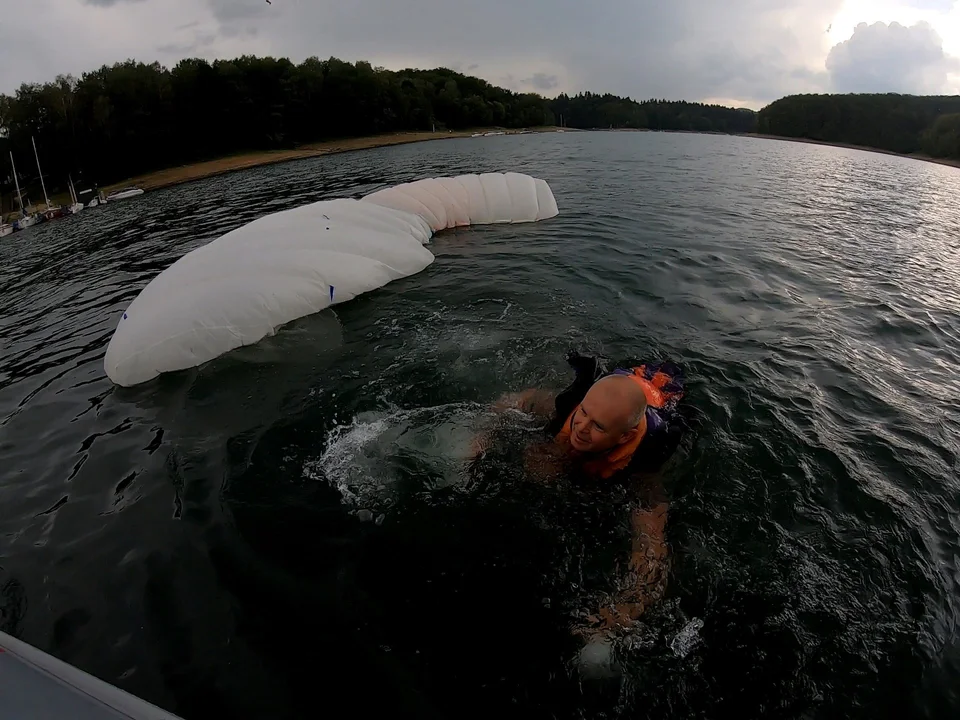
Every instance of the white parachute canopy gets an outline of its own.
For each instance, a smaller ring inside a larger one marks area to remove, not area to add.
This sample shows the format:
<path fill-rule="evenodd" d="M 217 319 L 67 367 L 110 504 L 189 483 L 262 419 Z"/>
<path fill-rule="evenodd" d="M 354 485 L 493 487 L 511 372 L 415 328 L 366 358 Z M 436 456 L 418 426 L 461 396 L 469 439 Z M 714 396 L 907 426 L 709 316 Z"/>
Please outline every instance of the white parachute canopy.
<path fill-rule="evenodd" d="M 262 217 L 184 255 L 151 281 L 126 309 L 106 351 L 104 365 L 108 377 L 118 385 L 131 386 L 150 380 L 162 373 L 197 366 L 238 347 L 253 344 L 286 323 L 380 287 L 393 280 L 420 272 L 435 259 L 424 246 L 436 230 L 477 224 L 534 222 L 556 216 L 559 210 L 547 182 L 514 172 L 428 179 L 381 190 L 363 198 L 322 201 Z"/>

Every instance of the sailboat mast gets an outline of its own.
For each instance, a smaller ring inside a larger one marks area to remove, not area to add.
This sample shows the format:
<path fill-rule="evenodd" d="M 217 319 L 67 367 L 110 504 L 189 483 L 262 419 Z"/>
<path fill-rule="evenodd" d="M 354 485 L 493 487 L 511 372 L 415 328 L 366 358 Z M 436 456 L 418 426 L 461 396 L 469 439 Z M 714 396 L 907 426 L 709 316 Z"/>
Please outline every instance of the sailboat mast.
<path fill-rule="evenodd" d="M 43 190 L 46 207 L 49 209 L 50 204 L 45 185 L 43 178 L 42 171 L 40 167 L 39 158 L 36 147 L 35 138 L 32 136 L 33 147 L 38 168 L 38 172 L 40 176 L 41 183 Z"/>
<path fill-rule="evenodd" d="M 20 207 L 21 217 L 24 217 L 25 215 L 22 196 L 17 176 L 14 159 L 12 151 L 10 153 L 10 157 L 19 203 Z"/>

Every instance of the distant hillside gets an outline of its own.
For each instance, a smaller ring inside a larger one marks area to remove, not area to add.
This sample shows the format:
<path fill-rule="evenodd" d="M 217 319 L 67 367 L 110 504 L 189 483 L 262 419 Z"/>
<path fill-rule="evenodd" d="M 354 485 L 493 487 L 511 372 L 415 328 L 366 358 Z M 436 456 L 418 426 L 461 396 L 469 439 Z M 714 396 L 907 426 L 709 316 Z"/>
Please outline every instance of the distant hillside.
<path fill-rule="evenodd" d="M 38 189 L 30 137 L 36 137 L 49 189 L 62 187 L 69 173 L 79 182 L 104 185 L 151 171 L 249 151 L 287 149 L 311 142 L 396 132 L 498 127 L 515 128 L 560 124 L 575 128 L 638 128 L 739 132 L 755 130 L 756 113 L 700 104 L 654 100 L 641 103 L 611 95 L 582 94 L 548 99 L 536 94 L 514 92 L 448 69 L 389 71 L 364 62 L 311 58 L 297 65 L 286 59 L 243 57 L 232 60 L 185 59 L 172 68 L 129 61 L 85 73 L 80 79 L 63 75 L 46 84 L 24 85 L 12 96 L 0 96 L 0 136 L 8 134 L 24 187 Z M 7 154 L 0 158 L 0 184 L 10 175 Z M 0 191 L 10 193 L 8 183 Z"/>
<path fill-rule="evenodd" d="M 758 132 L 767 134 L 857 145 L 902 153 L 922 153 L 939 158 L 960 158 L 960 96 L 918 96 L 894 94 L 791 95 L 774 102 L 760 111 L 758 121 Z"/>
<path fill-rule="evenodd" d="M 623 128 L 735 133 L 755 132 L 757 127 L 757 113 L 751 110 L 677 101 L 658 100 L 654 99 L 641 102 L 608 94 L 598 95 L 587 92 L 571 97 L 563 94 L 549 103 L 551 110 L 558 121 L 561 117 L 566 126 L 578 128 Z"/>

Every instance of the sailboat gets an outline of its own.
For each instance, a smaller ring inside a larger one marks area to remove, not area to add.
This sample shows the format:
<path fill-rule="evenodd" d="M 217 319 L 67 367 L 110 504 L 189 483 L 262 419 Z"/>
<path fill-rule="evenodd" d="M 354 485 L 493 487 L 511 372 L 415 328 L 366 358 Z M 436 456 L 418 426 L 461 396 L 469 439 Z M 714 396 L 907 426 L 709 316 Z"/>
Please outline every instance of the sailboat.
<path fill-rule="evenodd" d="M 70 192 L 72 204 L 67 210 L 71 215 L 78 213 L 84 209 L 84 204 L 80 203 L 72 180 L 72 176 L 68 176 L 68 187 Z"/>
<path fill-rule="evenodd" d="M 7 223 L 3 221 L 2 206 L 0 206 L 0 237 L 4 237 L 10 235 L 15 231 L 15 226 L 11 223 Z"/>
<path fill-rule="evenodd" d="M 94 193 L 93 197 L 88 201 L 86 203 L 85 208 L 94 208 L 107 203 L 106 198 L 103 192 L 97 188 L 96 193 L 94 189 L 81 190 L 78 196 L 85 196 Z"/>
<path fill-rule="evenodd" d="M 64 216 L 65 213 L 63 207 L 51 207 L 50 201 L 46 189 L 35 141 L 35 138 L 31 137 L 36 160 L 45 202 L 45 209 L 43 215 L 46 220 L 52 220 Z"/>
<path fill-rule="evenodd" d="M 14 230 L 22 230 L 30 227 L 36 224 L 38 219 L 35 214 L 28 215 L 25 211 L 23 201 L 16 170 L 13 154 L 11 150 L 10 157 L 17 193 L 20 210 L 21 218 L 14 223 Z"/>
<path fill-rule="evenodd" d="M 4 222 L 2 214 L 0 214 L 0 237 L 4 237 L 13 233 L 15 229 L 13 224 L 11 223 Z"/>

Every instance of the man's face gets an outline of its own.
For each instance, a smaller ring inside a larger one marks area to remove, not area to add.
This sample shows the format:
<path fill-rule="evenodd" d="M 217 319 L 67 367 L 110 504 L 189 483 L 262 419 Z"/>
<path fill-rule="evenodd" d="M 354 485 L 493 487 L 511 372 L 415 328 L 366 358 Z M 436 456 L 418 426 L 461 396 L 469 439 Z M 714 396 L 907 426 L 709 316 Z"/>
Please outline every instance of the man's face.
<path fill-rule="evenodd" d="M 570 439 L 572 449 L 584 453 L 602 453 L 630 440 L 637 429 L 631 426 L 636 410 L 629 396 L 622 393 L 622 386 L 615 382 L 609 383 L 599 382 L 588 392 L 573 418 Z"/>

